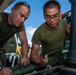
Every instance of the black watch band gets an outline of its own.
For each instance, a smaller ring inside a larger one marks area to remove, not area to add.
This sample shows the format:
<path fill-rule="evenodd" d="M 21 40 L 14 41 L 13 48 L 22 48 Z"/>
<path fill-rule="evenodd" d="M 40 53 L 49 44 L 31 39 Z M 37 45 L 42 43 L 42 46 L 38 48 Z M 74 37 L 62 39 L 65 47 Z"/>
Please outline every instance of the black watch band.
<path fill-rule="evenodd" d="M 0 72 L 2 69 L 2 65 L 0 65 Z"/>

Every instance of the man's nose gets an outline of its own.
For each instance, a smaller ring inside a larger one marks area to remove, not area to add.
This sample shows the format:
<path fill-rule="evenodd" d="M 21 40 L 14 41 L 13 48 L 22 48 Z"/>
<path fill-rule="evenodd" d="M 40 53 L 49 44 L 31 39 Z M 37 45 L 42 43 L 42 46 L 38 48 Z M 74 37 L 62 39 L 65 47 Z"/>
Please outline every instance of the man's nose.
<path fill-rule="evenodd" d="M 26 19 L 22 18 L 21 21 L 24 22 L 25 20 Z"/>
<path fill-rule="evenodd" d="M 50 18 L 50 21 L 54 21 L 54 18 Z"/>

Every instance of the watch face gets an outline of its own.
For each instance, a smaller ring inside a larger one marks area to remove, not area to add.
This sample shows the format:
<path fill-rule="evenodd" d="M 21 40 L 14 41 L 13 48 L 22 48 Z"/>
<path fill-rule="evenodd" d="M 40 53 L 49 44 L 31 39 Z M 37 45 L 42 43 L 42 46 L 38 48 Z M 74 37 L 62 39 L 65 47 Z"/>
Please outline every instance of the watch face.
<path fill-rule="evenodd" d="M 0 65 L 0 72 L 2 69 L 2 65 Z"/>

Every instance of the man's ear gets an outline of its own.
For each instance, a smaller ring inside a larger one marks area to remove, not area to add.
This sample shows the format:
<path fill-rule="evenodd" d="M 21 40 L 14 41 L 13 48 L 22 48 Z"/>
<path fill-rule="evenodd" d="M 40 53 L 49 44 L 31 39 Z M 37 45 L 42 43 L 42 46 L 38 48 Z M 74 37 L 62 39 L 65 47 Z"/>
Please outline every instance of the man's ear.
<path fill-rule="evenodd" d="M 43 12 L 44 20 L 45 18 L 45 14 Z"/>
<path fill-rule="evenodd" d="M 12 14 L 15 10 L 15 8 L 12 8 L 11 10 Z"/>
<path fill-rule="evenodd" d="M 11 10 L 11 13 L 14 9 L 13 7 Z"/>
<path fill-rule="evenodd" d="M 58 13 L 60 14 L 59 16 L 61 19 L 61 11 Z"/>

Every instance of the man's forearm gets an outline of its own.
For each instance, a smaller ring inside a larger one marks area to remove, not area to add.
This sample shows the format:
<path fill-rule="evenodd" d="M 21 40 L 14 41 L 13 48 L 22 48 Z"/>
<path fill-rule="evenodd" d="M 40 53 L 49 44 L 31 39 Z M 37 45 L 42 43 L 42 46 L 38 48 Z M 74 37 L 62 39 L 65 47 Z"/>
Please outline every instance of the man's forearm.
<path fill-rule="evenodd" d="M 29 45 L 25 44 L 23 45 L 22 46 L 22 57 L 27 59 L 28 57 L 28 50 L 29 52 L 28 46 Z"/>
<path fill-rule="evenodd" d="M 28 58 L 28 52 L 26 50 L 22 50 L 22 58 L 28 59 L 26 58 Z"/>

